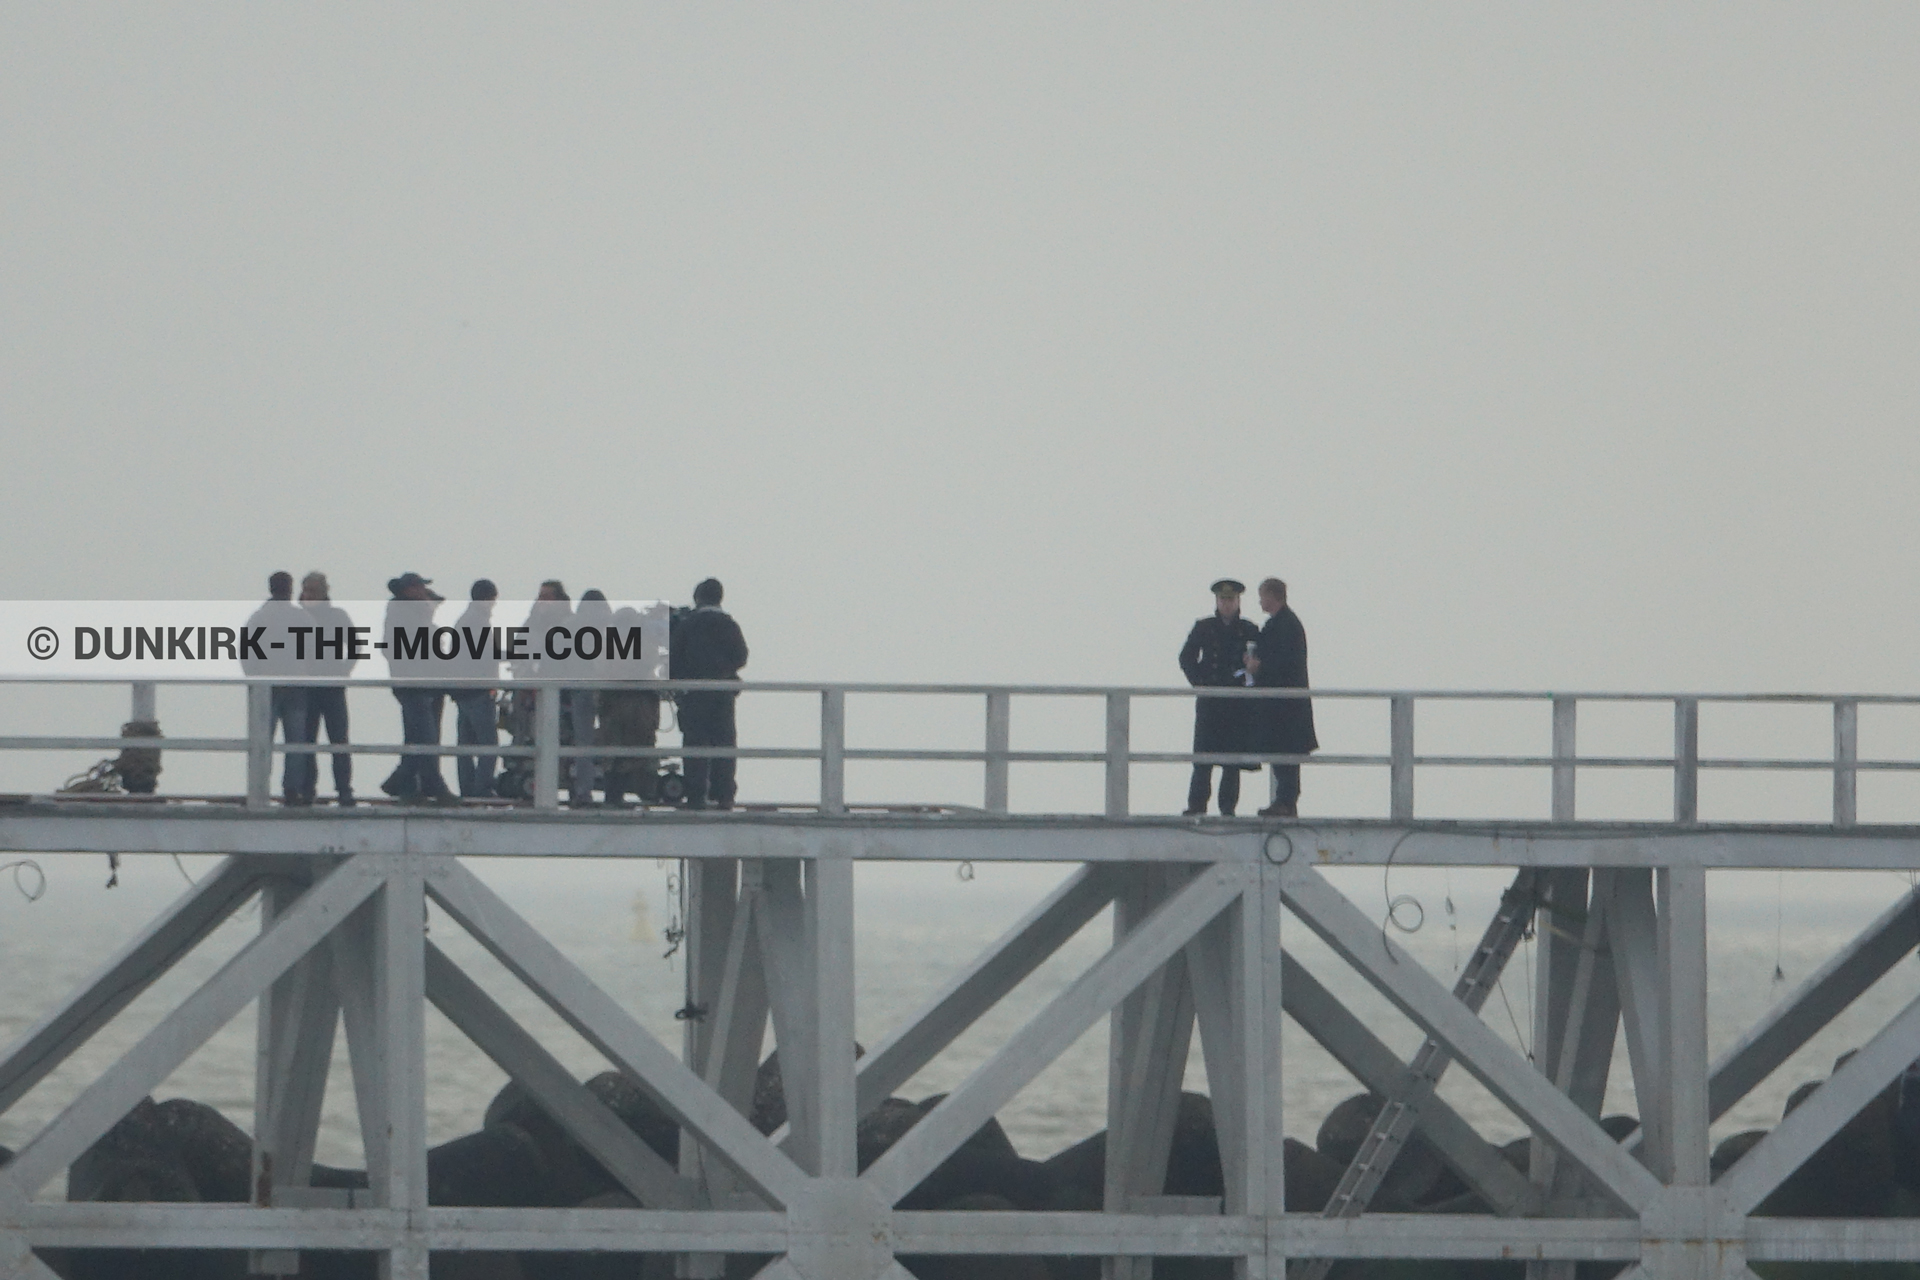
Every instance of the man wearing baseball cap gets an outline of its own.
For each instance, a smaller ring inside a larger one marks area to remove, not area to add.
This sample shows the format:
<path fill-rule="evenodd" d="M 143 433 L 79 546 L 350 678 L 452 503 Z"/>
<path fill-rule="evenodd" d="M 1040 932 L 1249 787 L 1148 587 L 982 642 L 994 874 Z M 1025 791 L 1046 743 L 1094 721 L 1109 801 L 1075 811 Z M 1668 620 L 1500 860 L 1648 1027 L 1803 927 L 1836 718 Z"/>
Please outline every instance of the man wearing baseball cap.
<path fill-rule="evenodd" d="M 1195 622 L 1179 654 L 1179 663 L 1190 684 L 1201 688 L 1243 686 L 1249 682 L 1245 661 L 1251 645 L 1258 640 L 1259 630 L 1240 614 L 1244 583 L 1225 577 L 1210 585 L 1216 610 Z M 1209 698 L 1197 696 L 1193 749 L 1195 754 L 1252 752 L 1251 700 Z M 1184 817 L 1204 815 L 1212 792 L 1211 777 L 1214 765 L 1194 763 Z M 1219 813 L 1233 817 L 1239 798 L 1241 765 L 1222 764 L 1218 795 Z"/>

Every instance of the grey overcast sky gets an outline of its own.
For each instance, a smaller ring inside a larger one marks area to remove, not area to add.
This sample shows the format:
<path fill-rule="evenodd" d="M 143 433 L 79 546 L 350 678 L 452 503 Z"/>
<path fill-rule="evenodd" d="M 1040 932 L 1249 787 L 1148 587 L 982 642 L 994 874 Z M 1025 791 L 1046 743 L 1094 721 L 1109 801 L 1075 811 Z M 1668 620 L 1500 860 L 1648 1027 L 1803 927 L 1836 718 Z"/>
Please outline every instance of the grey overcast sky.
<path fill-rule="evenodd" d="M 328 569 L 340 596 L 379 595 L 389 575 L 418 569 L 457 595 L 479 574 L 522 596 L 548 575 L 620 596 L 685 597 L 700 576 L 724 578 L 763 677 L 1177 683 L 1173 654 L 1215 576 L 1284 575 L 1310 631 L 1319 685 L 1911 690 L 1920 615 L 1912 568 L 1920 398 L 1920 5 L 1886 4 L 1364 5 L 8 5 L 0 15 L 0 486 L 7 515 L 0 595 L 252 598 L 271 569 Z"/>

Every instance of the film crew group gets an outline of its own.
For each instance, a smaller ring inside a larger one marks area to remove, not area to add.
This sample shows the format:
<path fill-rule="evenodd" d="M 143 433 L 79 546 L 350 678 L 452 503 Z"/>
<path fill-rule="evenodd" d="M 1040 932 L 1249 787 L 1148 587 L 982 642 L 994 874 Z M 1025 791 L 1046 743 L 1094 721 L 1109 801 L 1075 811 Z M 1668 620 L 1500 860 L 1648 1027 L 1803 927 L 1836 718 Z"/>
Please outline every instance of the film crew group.
<path fill-rule="evenodd" d="M 433 683 L 394 685 L 405 745 L 439 747 L 447 699 L 456 707 L 456 745 L 475 749 L 456 756 L 459 798 L 532 798 L 531 761 L 519 755 L 496 773 L 502 720 L 519 747 L 534 743 L 533 697 L 526 689 L 501 697 L 501 660 L 482 646 L 477 654 L 467 646 L 453 663 L 387 649 L 388 672 L 395 681 L 432 679 Z M 578 755 L 570 757 L 564 775 L 570 806 L 592 806 L 596 789 L 614 806 L 633 794 L 642 804 L 682 800 L 691 808 L 732 808 L 737 790 L 735 761 L 702 757 L 687 760 L 684 776 L 663 773 L 653 757 Z M 345 680 L 355 664 L 349 653 L 317 653 L 294 659 L 293 628 L 351 628 L 347 613 L 331 604 L 324 574 L 308 574 L 296 604 L 291 575 L 283 572 L 269 577 L 270 596 L 247 624 L 265 630 L 264 659 L 249 659 L 243 667 L 250 676 Z M 653 747 L 661 724 L 661 695 L 648 689 L 583 686 L 561 690 L 560 746 Z M 670 644 L 672 678 L 737 682 L 748 652 L 738 624 L 720 608 L 724 588 L 713 578 L 695 587 L 693 608 L 676 612 Z M 345 687 L 286 683 L 271 687 L 272 724 L 289 744 L 313 744 L 323 726 L 331 746 L 349 741 Z M 550 627 L 638 630 L 643 618 L 632 608 L 613 609 L 604 592 L 587 590 L 575 606 L 559 579 L 542 582 L 528 623 L 536 634 Z M 735 748 L 734 691 L 714 690 L 683 693 L 678 699 L 683 745 L 693 748 Z M 443 598 L 416 572 L 391 578 L 382 634 L 431 627 Z M 381 786 L 397 800 L 430 803 L 455 801 L 436 754 L 407 753 Z M 612 675 L 612 659 L 543 656 L 516 667 L 516 676 L 594 682 Z M 313 804 L 319 766 L 312 753 L 288 753 L 283 774 L 283 796 L 288 805 Z M 455 625 L 463 635 L 491 628 L 499 591 L 484 578 L 472 584 L 469 603 Z M 335 788 L 340 805 L 353 805 L 350 754 L 332 753 Z"/>
<path fill-rule="evenodd" d="M 576 687 L 562 690 L 558 738 L 561 746 L 655 747 L 661 720 L 661 695 L 648 689 Z M 592 807 L 594 790 L 603 792 L 607 806 L 622 807 L 630 794 L 642 805 L 677 800 L 682 792 L 666 784 L 656 757 L 579 755 L 571 757 L 564 773 L 570 807 Z M 603 591 L 584 591 L 576 608 L 560 579 L 542 582 L 528 624 L 537 633 L 552 626 L 612 627 L 622 632 L 641 626 L 640 612 L 625 606 L 615 612 Z M 564 659 L 542 658 L 528 666 L 528 674 L 553 679 L 592 679 L 613 674 L 609 659 L 602 662 L 575 656 Z M 502 709 L 516 746 L 535 743 L 532 695 L 525 690 L 509 694 Z M 533 788 L 531 761 L 521 756 L 510 763 L 495 784 L 496 794 L 513 799 L 531 799 Z"/>
<path fill-rule="evenodd" d="M 611 806 L 623 806 L 629 794 L 643 804 L 678 801 L 693 809 L 731 809 L 736 791 L 734 760 L 685 759 L 684 776 L 662 772 L 656 757 L 573 755 L 566 771 L 569 807 L 591 807 L 596 788 Z M 655 747 L 661 722 L 661 694 L 645 689 L 581 687 L 563 690 L 560 720 L 560 745 L 592 744 L 603 747 Z M 724 589 L 716 579 L 706 579 L 694 589 L 694 608 L 675 612 L 669 644 L 671 679 L 737 680 L 748 650 L 738 624 L 719 608 Z M 614 611 L 603 592 L 587 590 L 575 608 L 560 580 L 542 583 L 529 624 L 537 632 L 558 625 L 613 626 L 617 631 L 640 626 L 640 614 L 629 607 Z M 736 747 L 733 692 L 692 691 L 675 694 L 683 747 Z M 541 658 L 528 673 L 539 677 L 591 679 L 605 671 L 592 660 L 574 657 L 560 660 Z M 516 746 L 533 743 L 532 700 L 524 691 L 511 695 L 507 717 Z M 495 783 L 498 794 L 519 800 L 531 797 L 531 771 L 525 757 L 519 757 Z"/>
<path fill-rule="evenodd" d="M 1187 681 L 1195 687 L 1308 688 L 1307 647 L 1303 625 L 1288 605 L 1286 583 L 1269 577 L 1259 584 L 1259 599 L 1268 621 L 1260 628 L 1241 615 L 1240 601 L 1246 587 L 1234 578 L 1212 583 L 1215 611 L 1195 622 L 1178 657 Z M 1250 755 L 1304 755 L 1318 749 L 1310 700 L 1304 697 L 1256 699 L 1197 696 L 1193 753 L 1197 754 Z M 1219 768 L 1218 809 L 1224 817 L 1236 814 L 1242 769 L 1258 771 L 1257 763 L 1194 763 L 1184 816 L 1204 815 L 1213 792 L 1212 771 Z M 1274 763 L 1270 804 L 1258 811 L 1261 817 L 1296 817 L 1300 785 L 1300 764 Z"/>

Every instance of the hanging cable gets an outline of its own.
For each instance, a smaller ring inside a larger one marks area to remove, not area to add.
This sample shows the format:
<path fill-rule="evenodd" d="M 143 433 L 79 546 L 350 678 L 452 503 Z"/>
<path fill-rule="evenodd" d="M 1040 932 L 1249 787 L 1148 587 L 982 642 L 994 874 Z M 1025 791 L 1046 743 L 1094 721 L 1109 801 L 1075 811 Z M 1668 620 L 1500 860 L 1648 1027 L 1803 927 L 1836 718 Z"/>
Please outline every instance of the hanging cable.
<path fill-rule="evenodd" d="M 1496 981 L 1496 989 L 1500 995 L 1516 1037 L 1516 1041 L 1522 1048 L 1531 1062 L 1533 1056 L 1527 1044 L 1527 1038 L 1522 1032 L 1507 994 L 1504 989 L 1504 972 Z"/>
<path fill-rule="evenodd" d="M 674 864 L 674 869 L 668 871 L 666 886 L 668 900 L 672 903 L 670 919 L 664 931 L 664 937 L 669 947 L 662 955 L 663 959 L 670 960 L 677 954 L 685 938 L 683 890 L 685 881 L 684 874 L 684 862 Z"/>
<path fill-rule="evenodd" d="M 1783 953 L 1784 881 L 1784 871 L 1776 870 L 1776 949 L 1775 964 L 1772 976 L 1772 983 L 1777 985 L 1785 980 L 1782 961 Z"/>
<path fill-rule="evenodd" d="M 1532 984 L 1532 980 L 1535 964 L 1533 945 L 1535 930 L 1530 922 L 1522 937 L 1525 954 L 1524 974 L 1526 987 L 1526 1006 L 1529 1011 L 1529 1028 L 1533 1025 L 1535 1014 L 1535 996 Z M 1528 1061 L 1535 1061 L 1529 1036 L 1523 1043 Z M 1520 1029 L 1516 1026 L 1516 1034 Z"/>
<path fill-rule="evenodd" d="M 1383 949 L 1390 960 L 1397 964 L 1398 960 L 1390 943 L 1388 932 L 1389 926 L 1408 935 L 1416 933 L 1424 926 L 1426 913 L 1423 905 L 1411 894 L 1392 895 L 1390 881 L 1395 857 L 1400 848 L 1414 832 L 1410 830 L 1402 833 L 1391 847 L 1382 869 L 1382 893 L 1385 906 L 1380 927 Z M 1409 907 L 1417 913 L 1411 924 L 1406 923 L 1400 916 Z"/>
<path fill-rule="evenodd" d="M 1451 870 L 1449 866 L 1444 872 L 1444 907 L 1449 935 L 1452 972 L 1456 975 L 1461 971 L 1458 955 L 1458 916 L 1456 906 L 1451 893 Z"/>
<path fill-rule="evenodd" d="M 15 887 L 29 903 L 38 901 L 46 891 L 46 879 L 44 871 L 38 863 L 30 859 L 21 859 L 0 865 L 0 871 L 12 871 Z M 33 878 L 33 887 L 28 889 L 26 877 L 29 873 Z"/>

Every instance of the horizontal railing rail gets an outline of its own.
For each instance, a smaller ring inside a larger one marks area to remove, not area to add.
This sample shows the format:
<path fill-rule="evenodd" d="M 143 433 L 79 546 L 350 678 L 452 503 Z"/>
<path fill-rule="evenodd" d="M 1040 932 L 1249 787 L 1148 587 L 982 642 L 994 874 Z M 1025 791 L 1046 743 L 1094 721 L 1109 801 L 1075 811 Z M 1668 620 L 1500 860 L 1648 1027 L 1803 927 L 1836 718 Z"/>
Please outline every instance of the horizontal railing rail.
<path fill-rule="evenodd" d="M 399 680 L 301 680 L 198 677 L 154 679 L 6 676 L 0 686 L 131 685 L 136 709 L 153 706 L 154 688 L 243 688 L 248 700 L 248 733 L 243 737 L 138 738 L 64 734 L 0 736 L 0 751 L 145 749 L 246 755 L 248 804 L 270 805 L 269 777 L 274 756 L 323 754 L 465 756 L 533 759 L 535 808 L 558 807 L 560 764 L 572 759 L 714 759 L 818 761 L 821 775 L 817 806 L 824 813 L 844 813 L 847 762 L 957 763 L 982 765 L 986 811 L 1007 812 L 1010 765 L 1096 764 L 1106 769 L 1104 816 L 1128 817 L 1132 767 L 1139 765 L 1297 765 L 1383 768 L 1388 772 L 1389 815 L 1398 821 L 1415 818 L 1415 772 L 1420 769 L 1545 769 L 1553 774 L 1553 821 L 1575 820 L 1576 779 L 1580 770 L 1663 770 L 1673 774 L 1674 823 L 1698 822 L 1698 775 L 1703 771 L 1825 772 L 1833 778 L 1832 824 L 1855 825 L 1860 774 L 1920 772 L 1920 759 L 1862 758 L 1858 751 L 1861 706 L 1920 706 L 1920 695 L 1796 693 L 1333 689 L 757 681 Z M 558 732 L 535 733 L 532 744 L 288 743 L 272 741 L 271 690 L 286 687 L 497 689 L 525 692 L 534 700 L 532 724 L 556 724 L 557 700 L 568 690 L 662 694 L 810 695 L 820 699 L 819 730 L 815 746 L 717 746 L 562 744 Z M 1255 701 L 1302 700 L 1381 703 L 1388 714 L 1388 750 L 1382 753 L 1135 750 L 1131 706 L 1137 699 L 1202 698 Z M 848 697 L 901 696 L 972 697 L 983 700 L 984 736 L 979 748 L 855 747 L 846 740 Z M 1420 753 L 1415 746 L 1415 712 L 1419 703 L 1538 703 L 1551 710 L 1550 747 L 1545 753 Z M 1822 756 L 1703 756 L 1699 750 L 1699 718 L 1702 705 L 1827 706 L 1833 719 L 1833 751 Z M 1670 755 L 1580 755 L 1575 747 L 1578 710 L 1582 704 L 1665 703 L 1673 709 L 1674 747 Z M 1095 750 L 1034 750 L 1011 746 L 1011 709 L 1016 699 L 1099 699 L 1105 707 L 1105 741 Z"/>

